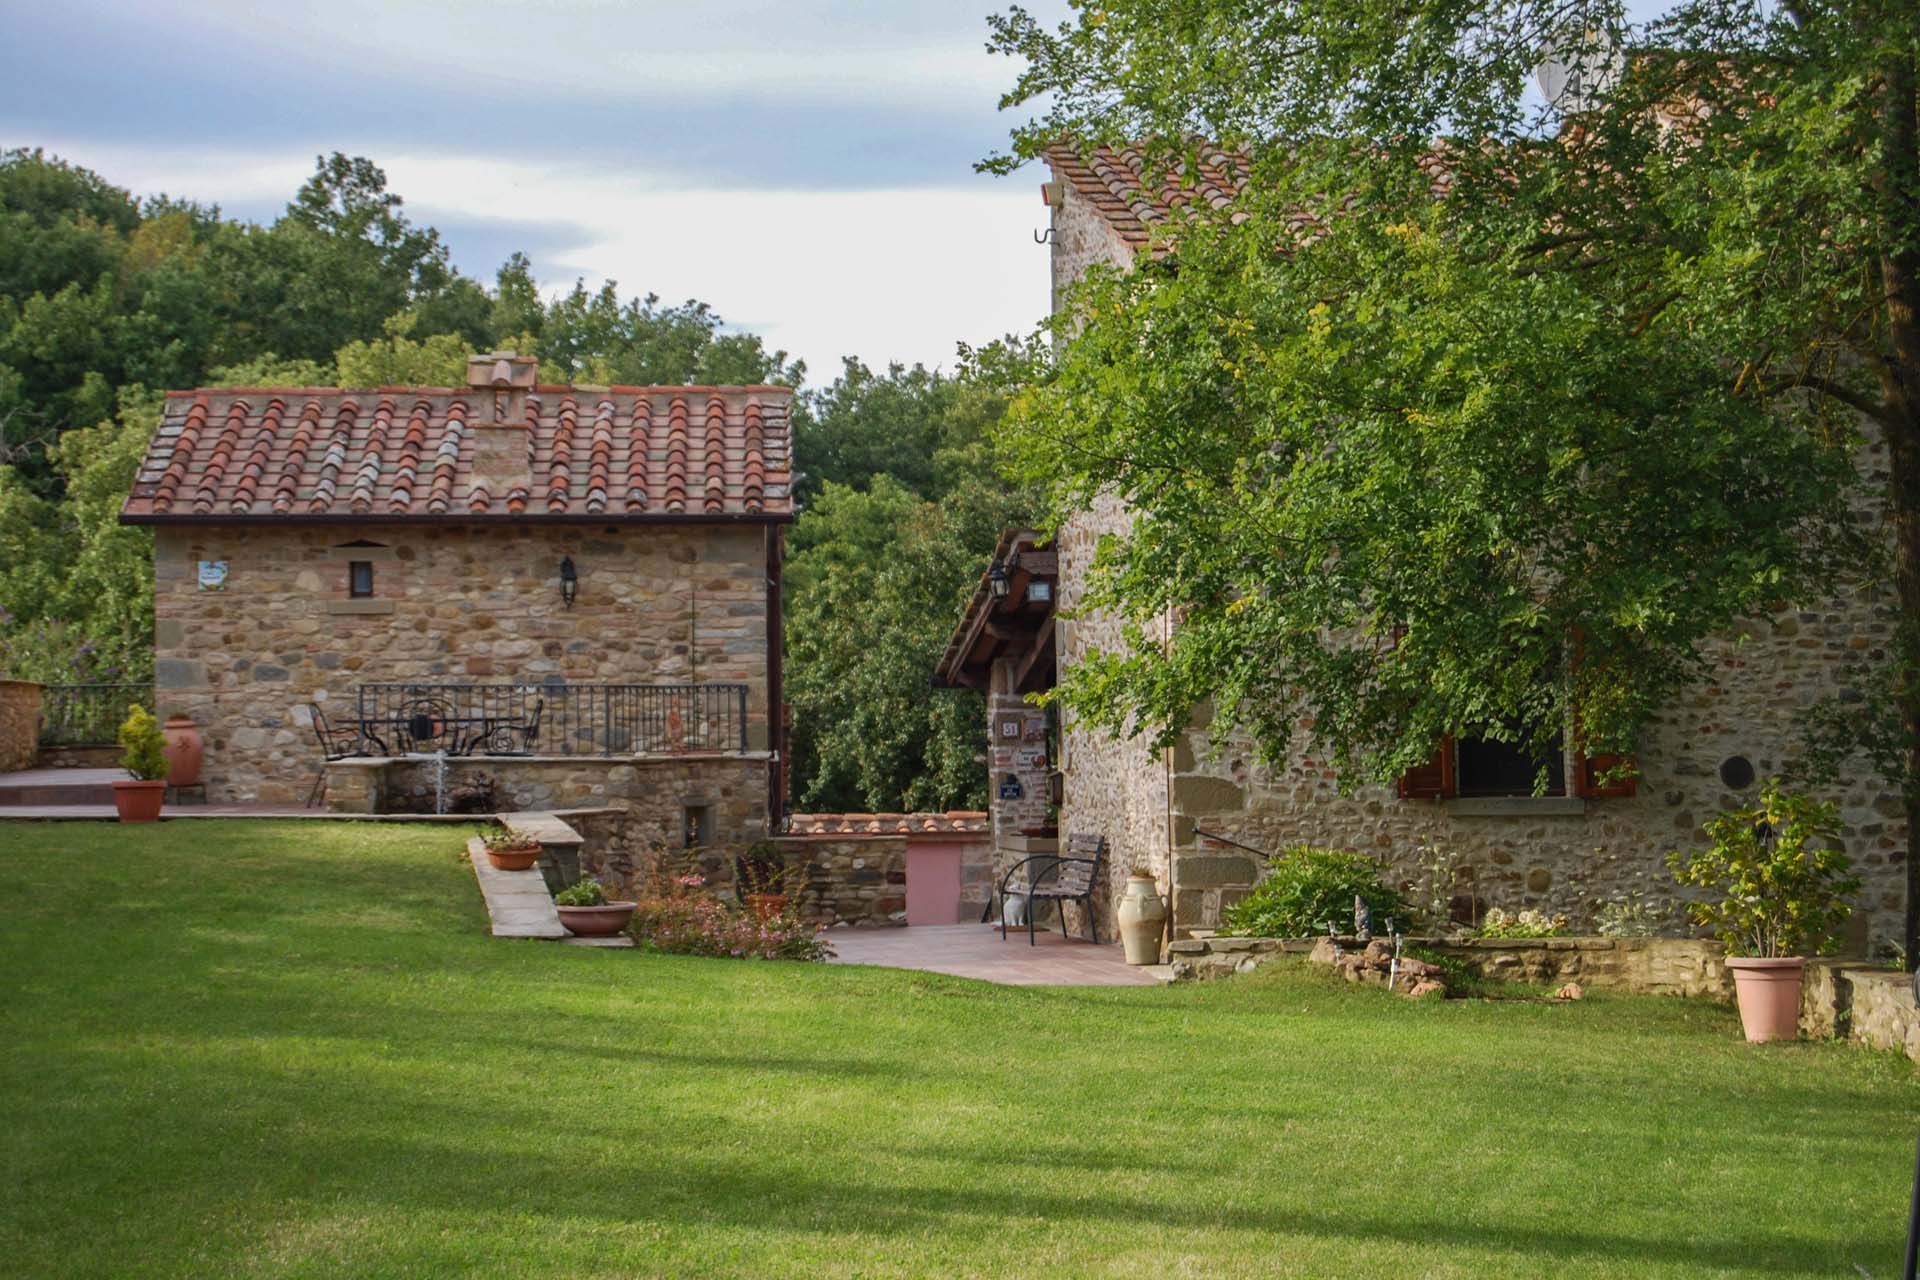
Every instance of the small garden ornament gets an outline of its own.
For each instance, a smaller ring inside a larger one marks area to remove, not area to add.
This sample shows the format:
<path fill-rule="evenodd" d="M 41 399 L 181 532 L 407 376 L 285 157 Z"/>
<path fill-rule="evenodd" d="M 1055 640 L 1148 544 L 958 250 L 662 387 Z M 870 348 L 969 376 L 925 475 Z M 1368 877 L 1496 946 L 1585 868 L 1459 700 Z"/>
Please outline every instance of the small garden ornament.
<path fill-rule="evenodd" d="M 131 779 L 112 783 L 117 814 L 121 822 L 152 822 L 159 818 L 165 794 L 169 764 L 165 751 L 165 739 L 157 719 L 142 707 L 134 705 L 117 734 L 123 753 L 122 764 Z"/>
<path fill-rule="evenodd" d="M 1852 911 L 1847 899 L 1860 888 L 1859 880 L 1848 875 L 1849 861 L 1836 845 L 1842 829 L 1835 806 L 1783 790 L 1777 777 L 1764 783 L 1757 806 L 1723 811 L 1704 826 L 1713 846 L 1701 852 L 1668 854 L 1668 862 L 1680 884 L 1715 891 L 1719 897 L 1686 905 L 1690 920 L 1711 930 L 1726 947 L 1746 1039 L 1755 1043 L 1797 1037 L 1805 956 L 1831 950 L 1834 932 Z"/>

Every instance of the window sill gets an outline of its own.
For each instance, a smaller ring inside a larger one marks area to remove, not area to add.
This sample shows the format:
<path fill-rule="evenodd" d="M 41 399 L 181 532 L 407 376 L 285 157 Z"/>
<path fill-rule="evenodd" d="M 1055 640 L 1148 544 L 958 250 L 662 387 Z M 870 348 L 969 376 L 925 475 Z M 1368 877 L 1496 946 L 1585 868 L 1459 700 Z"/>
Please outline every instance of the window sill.
<path fill-rule="evenodd" d="M 389 615 L 395 613 L 395 602 L 390 599 L 360 598 L 325 602 L 325 612 L 331 615 Z"/>
<path fill-rule="evenodd" d="M 1454 816 L 1533 818 L 1555 816 L 1584 816 L 1586 809 L 1585 799 L 1575 796 L 1524 796 L 1520 797 L 1467 797 L 1450 799 L 1444 802 L 1446 811 Z"/>

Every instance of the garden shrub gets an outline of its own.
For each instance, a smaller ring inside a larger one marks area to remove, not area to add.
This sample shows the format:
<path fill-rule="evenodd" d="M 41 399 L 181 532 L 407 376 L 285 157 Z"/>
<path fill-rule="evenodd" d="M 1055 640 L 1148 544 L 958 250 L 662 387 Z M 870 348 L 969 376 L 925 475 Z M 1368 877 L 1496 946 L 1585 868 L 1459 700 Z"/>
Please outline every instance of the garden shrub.
<path fill-rule="evenodd" d="M 637 940 L 659 952 L 700 956 L 821 961 L 832 956 L 832 949 L 813 926 L 799 920 L 791 904 L 782 912 L 764 917 L 721 899 L 705 888 L 705 879 L 697 873 L 658 878 L 640 894 L 631 929 Z"/>
<path fill-rule="evenodd" d="M 1342 933 L 1352 927 L 1355 896 L 1367 903 L 1376 929 L 1384 932 L 1388 918 L 1410 924 L 1411 911 L 1399 893 L 1381 884 L 1379 864 L 1362 854 L 1296 844 L 1277 854 L 1266 877 L 1245 897 L 1222 913 L 1223 932 L 1230 935 L 1269 937 L 1306 937 L 1324 933 L 1329 921 Z"/>
<path fill-rule="evenodd" d="M 1733 956 L 1777 957 L 1820 954 L 1833 948 L 1835 932 L 1851 912 L 1850 897 L 1860 889 L 1860 880 L 1849 875 L 1850 861 L 1837 846 L 1843 831 L 1836 806 L 1784 790 L 1778 777 L 1764 782 L 1757 805 L 1724 810 L 1704 825 L 1712 845 L 1705 851 L 1669 853 L 1668 862 L 1680 884 L 1716 892 L 1715 900 L 1690 902 L 1686 907 L 1691 922 L 1709 928 Z"/>
<path fill-rule="evenodd" d="M 164 754 L 165 739 L 157 719 L 142 706 L 133 705 L 118 733 L 119 743 L 123 750 L 122 766 L 135 780 L 156 781 L 166 778 L 169 767 Z"/>
<path fill-rule="evenodd" d="M 1524 909 L 1510 913 L 1497 906 L 1488 910 L 1476 932 L 1479 937 L 1502 939 L 1530 939 L 1557 936 L 1565 933 L 1568 922 L 1564 915 L 1549 916 L 1536 910 Z"/>

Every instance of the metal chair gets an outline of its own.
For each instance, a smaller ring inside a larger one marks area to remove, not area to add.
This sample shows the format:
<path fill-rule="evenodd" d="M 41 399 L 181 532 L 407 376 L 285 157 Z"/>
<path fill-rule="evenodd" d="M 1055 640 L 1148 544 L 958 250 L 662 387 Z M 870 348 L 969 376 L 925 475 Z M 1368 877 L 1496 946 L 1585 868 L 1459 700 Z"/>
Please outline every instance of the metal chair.
<path fill-rule="evenodd" d="M 319 703 L 309 703 L 310 720 L 322 752 L 323 764 L 307 799 L 306 808 L 314 808 L 324 801 L 327 778 L 325 764 L 332 761 L 368 755 L 367 747 L 370 740 L 357 724 L 351 729 L 332 727 Z"/>
<path fill-rule="evenodd" d="M 999 885 L 998 896 L 1003 941 L 1007 937 L 1006 904 L 1009 896 L 1023 897 L 1030 945 L 1035 945 L 1035 902 L 1055 902 L 1059 910 L 1062 938 L 1069 938 L 1063 904 L 1074 901 L 1083 904 L 1092 943 L 1099 944 L 1098 931 L 1092 900 L 1099 873 L 1108 853 L 1105 836 L 1069 835 L 1067 856 L 1052 853 L 1031 855 L 1010 869 Z"/>

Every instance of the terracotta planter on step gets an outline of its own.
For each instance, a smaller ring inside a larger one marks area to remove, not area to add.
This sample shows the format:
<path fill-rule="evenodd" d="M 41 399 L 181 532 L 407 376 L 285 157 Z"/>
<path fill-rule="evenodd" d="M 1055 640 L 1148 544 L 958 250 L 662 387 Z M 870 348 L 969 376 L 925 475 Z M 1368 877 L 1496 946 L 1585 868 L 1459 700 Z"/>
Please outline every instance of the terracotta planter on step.
<path fill-rule="evenodd" d="M 487 858 L 494 868 L 504 871 L 524 871 L 533 867 L 542 855 L 542 846 L 536 844 L 504 849 L 487 849 Z"/>
<path fill-rule="evenodd" d="M 1127 963 L 1131 965 L 1150 965 L 1159 963 L 1161 938 L 1167 910 L 1157 891 L 1157 882 L 1153 877 L 1145 875 L 1130 875 L 1117 910 L 1118 921 Z"/>
<path fill-rule="evenodd" d="M 595 906 L 555 906 L 563 926 L 576 936 L 599 937 L 618 935 L 627 926 L 638 906 L 634 901 L 617 901 Z"/>
<path fill-rule="evenodd" d="M 1737 1002 L 1746 1039 L 1754 1043 L 1797 1039 L 1805 960 L 1801 957 L 1768 958 L 1752 957 L 1729 957 L 1726 962 L 1735 979 Z"/>
<path fill-rule="evenodd" d="M 203 740 L 192 718 L 183 714 L 167 717 L 162 730 L 165 741 L 164 754 L 168 764 L 167 785 L 175 788 L 196 786 L 200 783 L 204 752 Z"/>
<path fill-rule="evenodd" d="M 138 779 L 112 782 L 116 811 L 121 822 L 154 822 L 159 818 L 168 784 L 165 780 L 142 781 Z"/>

